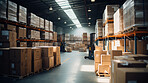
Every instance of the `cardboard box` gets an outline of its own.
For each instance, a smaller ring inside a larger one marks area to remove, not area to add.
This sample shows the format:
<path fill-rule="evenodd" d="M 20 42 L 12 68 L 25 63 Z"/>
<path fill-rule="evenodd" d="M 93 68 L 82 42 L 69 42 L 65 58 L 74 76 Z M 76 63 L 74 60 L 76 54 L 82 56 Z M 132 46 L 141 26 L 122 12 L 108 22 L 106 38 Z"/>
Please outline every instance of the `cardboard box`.
<path fill-rule="evenodd" d="M 44 29 L 44 19 L 43 18 L 39 18 L 39 27 L 43 29 Z"/>
<path fill-rule="evenodd" d="M 36 60 L 41 59 L 41 49 L 39 48 L 34 47 L 33 49 L 32 47 L 32 57 L 33 61 Z"/>
<path fill-rule="evenodd" d="M 54 56 L 50 56 L 49 59 L 50 57 L 50 67 L 53 68 L 54 66 Z"/>
<path fill-rule="evenodd" d="M 23 7 L 24 6 L 19 5 L 19 22 L 23 23 L 27 23 L 27 8 Z"/>
<path fill-rule="evenodd" d="M 95 46 L 95 49 L 96 51 L 103 50 L 103 47 L 101 46 Z"/>
<path fill-rule="evenodd" d="M 19 42 L 19 47 L 27 47 L 27 42 Z"/>
<path fill-rule="evenodd" d="M 53 67 L 55 66 L 53 66 L 54 64 L 54 59 L 53 61 L 54 57 L 52 56 L 48 56 L 50 57 L 42 57 L 42 61 L 43 69 L 48 69 L 49 67 L 49 69 Z"/>
<path fill-rule="evenodd" d="M 52 40 L 57 41 L 57 32 L 52 33 L 54 34 L 54 39 Z"/>
<path fill-rule="evenodd" d="M 114 56 L 122 56 L 122 51 L 120 50 L 111 50 L 111 60 L 114 59 Z"/>
<path fill-rule="evenodd" d="M 129 52 L 122 52 L 122 55 L 131 55 L 133 53 Z"/>
<path fill-rule="evenodd" d="M 101 57 L 101 65 L 111 65 L 111 58 L 110 60 L 111 56 L 109 55 L 102 54 Z"/>
<path fill-rule="evenodd" d="M 95 62 L 95 72 L 99 71 L 98 70 L 98 65 L 101 63 Z"/>
<path fill-rule="evenodd" d="M 136 61 L 120 60 L 113 60 L 111 66 L 112 64 L 111 69 L 111 76 L 112 80 L 111 78 L 112 82 L 113 83 L 119 83 L 116 81 L 117 75 L 117 69 L 120 68 L 130 68 L 128 69 L 133 68 L 146 68 L 146 64 L 144 62 Z"/>
<path fill-rule="evenodd" d="M 16 41 L 16 36 L 17 36 L 16 32 L 11 31 L 7 30 L 2 30 L 0 36 L 1 40 L 0 41 Z"/>
<path fill-rule="evenodd" d="M 46 57 L 53 56 L 53 47 L 45 46 L 39 46 L 40 49 L 41 47 L 41 53 L 42 57 Z"/>
<path fill-rule="evenodd" d="M 16 23 L 17 19 L 17 4 L 13 2 L 9 1 L 8 2 L 8 20 L 15 21 Z"/>
<path fill-rule="evenodd" d="M 0 9 L 1 9 L 0 12 L 0 18 L 2 18 L 6 19 L 6 14 L 7 4 L 7 0 L 1 0 L 0 6 L 1 4 Z"/>
<path fill-rule="evenodd" d="M 117 79 L 116 77 L 117 82 L 115 83 L 148 83 L 147 76 L 148 78 L 148 69 L 144 68 L 118 68 L 117 71 Z"/>
<path fill-rule="evenodd" d="M 32 62 L 32 72 L 35 72 L 33 73 L 38 72 L 42 69 L 42 59 L 38 59 L 33 61 Z"/>
<path fill-rule="evenodd" d="M 94 51 L 94 58 L 95 62 L 97 62 L 101 64 L 101 54 L 107 54 L 107 51 Z"/>
<path fill-rule="evenodd" d="M 11 31 L 16 32 L 16 26 L 7 24 L 7 29 Z"/>
<path fill-rule="evenodd" d="M 110 66 L 108 65 L 103 65 L 99 64 L 98 67 L 98 73 L 110 73 Z"/>
<path fill-rule="evenodd" d="M 105 26 L 105 36 L 109 35 L 113 35 L 114 33 L 114 23 L 107 23 Z"/>

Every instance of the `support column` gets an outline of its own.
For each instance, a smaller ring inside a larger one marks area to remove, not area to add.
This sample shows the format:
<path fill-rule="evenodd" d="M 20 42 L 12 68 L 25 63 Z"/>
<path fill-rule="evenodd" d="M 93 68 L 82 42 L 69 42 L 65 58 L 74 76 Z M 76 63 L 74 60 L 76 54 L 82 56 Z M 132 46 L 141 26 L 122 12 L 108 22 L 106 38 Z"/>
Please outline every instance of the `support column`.
<path fill-rule="evenodd" d="M 98 47 L 98 41 L 100 40 L 96 40 L 96 44 Z"/>
<path fill-rule="evenodd" d="M 135 34 L 134 37 L 134 41 L 135 49 L 134 47 L 135 51 L 135 54 L 137 54 L 137 38 Z"/>
<path fill-rule="evenodd" d="M 124 52 L 126 52 L 126 36 L 124 36 Z"/>

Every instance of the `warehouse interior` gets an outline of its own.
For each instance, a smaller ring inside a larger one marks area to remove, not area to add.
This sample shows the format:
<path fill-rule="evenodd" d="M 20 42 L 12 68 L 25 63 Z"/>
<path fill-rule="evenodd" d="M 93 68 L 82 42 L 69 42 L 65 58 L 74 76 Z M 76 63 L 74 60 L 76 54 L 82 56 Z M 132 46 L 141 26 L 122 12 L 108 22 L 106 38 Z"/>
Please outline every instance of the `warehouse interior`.
<path fill-rule="evenodd" d="M 148 83 L 147 76 L 148 78 L 148 14 L 148 1 L 146 0 L 0 0 L 0 82 L 3 83 L 50 83 L 48 82 L 55 83 Z"/>

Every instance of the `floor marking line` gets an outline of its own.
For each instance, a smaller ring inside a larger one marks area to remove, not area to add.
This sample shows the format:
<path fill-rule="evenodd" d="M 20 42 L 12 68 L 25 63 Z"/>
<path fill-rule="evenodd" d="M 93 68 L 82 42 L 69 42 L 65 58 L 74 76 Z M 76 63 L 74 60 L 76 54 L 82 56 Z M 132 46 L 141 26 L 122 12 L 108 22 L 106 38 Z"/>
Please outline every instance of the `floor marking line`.
<path fill-rule="evenodd" d="M 62 64 L 70 59 L 71 58 L 68 58 L 65 60 L 60 64 Z"/>

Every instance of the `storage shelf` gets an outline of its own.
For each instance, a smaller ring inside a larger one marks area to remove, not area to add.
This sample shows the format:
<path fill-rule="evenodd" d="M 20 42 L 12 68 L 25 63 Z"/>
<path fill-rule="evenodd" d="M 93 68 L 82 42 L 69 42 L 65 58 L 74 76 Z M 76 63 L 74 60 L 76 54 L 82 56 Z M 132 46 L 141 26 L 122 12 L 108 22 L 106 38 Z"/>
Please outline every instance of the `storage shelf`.
<path fill-rule="evenodd" d="M 137 36 L 135 35 L 139 36 L 137 35 L 142 36 L 148 35 L 148 31 L 134 31 L 132 32 L 122 34 L 114 35 L 109 35 L 104 37 L 100 37 L 96 38 L 96 40 L 95 41 L 109 38 L 122 38 L 126 36 Z"/>
<path fill-rule="evenodd" d="M 8 20 L 0 18 L 0 23 L 4 23 L 13 25 L 21 27 L 28 28 L 33 30 L 42 31 L 46 32 L 53 33 L 53 31 L 43 30 L 45 29 L 38 28 L 31 26 L 30 26 L 20 23 Z"/>
<path fill-rule="evenodd" d="M 31 39 L 17 39 L 15 40 L 19 41 L 23 42 L 21 41 L 28 42 L 26 41 L 37 42 L 56 42 L 58 41 L 48 40 L 43 40 Z"/>

